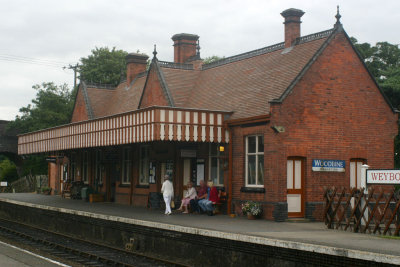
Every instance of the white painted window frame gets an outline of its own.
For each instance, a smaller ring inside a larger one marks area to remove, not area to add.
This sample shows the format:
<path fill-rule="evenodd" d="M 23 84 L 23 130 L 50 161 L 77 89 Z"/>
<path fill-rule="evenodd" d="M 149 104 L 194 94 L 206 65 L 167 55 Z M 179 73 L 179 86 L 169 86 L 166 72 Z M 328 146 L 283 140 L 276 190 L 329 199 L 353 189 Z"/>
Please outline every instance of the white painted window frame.
<path fill-rule="evenodd" d="M 257 137 L 263 137 L 263 135 L 247 135 L 245 139 L 245 185 L 247 187 L 260 188 L 264 188 L 264 183 L 261 185 L 257 184 L 258 182 L 258 157 L 260 155 L 264 155 L 265 148 L 263 152 L 258 152 L 258 146 L 259 138 Z M 255 155 L 256 157 L 256 161 L 255 159 L 256 165 L 256 175 L 255 173 L 256 180 L 256 184 L 249 184 L 248 181 L 248 156 L 252 156 L 250 155 Z M 248 150 L 248 141 L 249 137 L 256 137 L 256 152 L 254 153 L 249 153 Z M 264 178 L 263 176 L 263 182 L 264 180 L 265 176 Z M 264 168 L 264 164 L 263 162 L 263 166 Z"/>
<path fill-rule="evenodd" d="M 212 181 L 211 173 L 212 161 L 213 158 L 217 158 L 217 175 L 218 175 L 217 179 L 218 183 L 214 183 L 215 186 L 224 186 L 224 183 L 220 184 L 219 182 L 221 177 L 220 176 L 220 170 L 221 164 L 220 153 L 219 148 L 218 150 L 219 145 L 217 145 L 217 153 L 216 155 L 212 155 L 211 149 L 213 148 L 213 144 L 211 142 L 209 145 L 209 180 Z M 222 177 L 222 181 L 224 181 L 224 177 Z"/>

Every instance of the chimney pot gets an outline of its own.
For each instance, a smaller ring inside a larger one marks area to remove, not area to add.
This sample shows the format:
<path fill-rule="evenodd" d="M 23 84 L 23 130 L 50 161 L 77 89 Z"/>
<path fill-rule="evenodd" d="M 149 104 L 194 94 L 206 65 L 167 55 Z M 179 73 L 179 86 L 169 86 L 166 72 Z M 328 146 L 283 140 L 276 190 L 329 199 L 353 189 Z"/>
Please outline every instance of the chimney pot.
<path fill-rule="evenodd" d="M 301 22 L 300 18 L 306 13 L 301 10 L 293 8 L 291 8 L 283 11 L 281 14 L 285 19 L 284 23 L 285 25 L 285 48 L 292 46 L 297 38 L 301 36 L 300 33 L 300 26 Z"/>
<path fill-rule="evenodd" d="M 146 71 L 147 61 L 149 57 L 145 54 L 134 53 L 130 53 L 126 56 L 127 74 L 127 86 L 129 86 L 139 73 Z"/>
<path fill-rule="evenodd" d="M 181 34 L 176 34 L 172 36 L 172 40 L 174 41 L 174 62 L 177 63 L 184 63 L 189 59 L 195 57 L 197 54 L 197 42 L 199 38 L 199 36 L 194 34 L 180 33 Z"/>

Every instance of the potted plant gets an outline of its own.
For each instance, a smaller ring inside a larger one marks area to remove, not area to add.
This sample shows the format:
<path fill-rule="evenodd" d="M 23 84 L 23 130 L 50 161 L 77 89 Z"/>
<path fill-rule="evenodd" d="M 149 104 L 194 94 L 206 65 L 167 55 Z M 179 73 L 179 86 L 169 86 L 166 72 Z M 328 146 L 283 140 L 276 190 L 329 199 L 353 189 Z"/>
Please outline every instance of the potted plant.
<path fill-rule="evenodd" d="M 262 212 L 261 204 L 257 202 L 252 201 L 248 201 L 243 204 L 242 205 L 242 211 L 244 215 L 247 215 L 248 219 L 256 219 Z"/>
<path fill-rule="evenodd" d="M 42 192 L 42 194 L 49 195 L 50 195 L 52 188 L 46 186 L 41 188 Z"/>

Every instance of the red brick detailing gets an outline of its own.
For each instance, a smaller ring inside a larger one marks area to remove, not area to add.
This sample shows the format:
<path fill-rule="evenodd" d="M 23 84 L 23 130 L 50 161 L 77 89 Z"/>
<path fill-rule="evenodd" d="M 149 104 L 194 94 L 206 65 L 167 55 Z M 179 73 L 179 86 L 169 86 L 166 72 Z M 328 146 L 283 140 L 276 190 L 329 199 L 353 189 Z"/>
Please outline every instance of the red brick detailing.
<path fill-rule="evenodd" d="M 349 161 L 353 158 L 366 158 L 371 168 L 393 168 L 394 138 L 397 133 L 397 115 L 394 114 L 343 33 L 339 33 L 331 42 L 282 103 L 272 105 L 270 123 L 264 126 L 248 127 L 233 127 L 233 201 L 251 200 L 268 202 L 286 202 L 286 162 L 288 157 L 296 156 L 305 157 L 305 202 L 323 202 L 323 186 L 343 186 L 349 188 L 350 178 Z M 264 174 L 265 194 L 255 193 L 241 193 L 240 188 L 244 186 L 245 168 L 245 135 L 264 133 L 265 153 L 265 170 Z M 346 168 L 344 173 L 332 172 L 314 172 L 311 168 L 313 159 L 337 159 L 346 161 Z M 273 209 L 273 205 L 264 205 L 264 216 L 271 219 Z M 270 126 L 282 126 L 286 129 L 284 133 L 276 133 Z M 318 206 L 313 213 L 316 219 L 321 219 L 321 210 Z"/>
<path fill-rule="evenodd" d="M 76 122 L 88 120 L 88 116 L 86 107 L 83 95 L 81 90 L 81 86 L 80 86 L 77 93 L 75 104 L 71 120 L 71 124 L 72 122 Z"/>
<path fill-rule="evenodd" d="M 276 184 L 275 193 L 280 202 L 286 199 L 286 159 L 290 156 L 301 156 L 306 157 L 305 202 L 319 202 L 323 200 L 323 186 L 343 186 L 349 188 L 350 178 L 349 162 L 351 158 L 366 158 L 371 168 L 393 168 L 394 138 L 397 132 L 396 116 L 388 106 L 379 90 L 359 59 L 344 34 L 340 33 L 331 42 L 281 105 L 273 105 L 271 119 L 271 125 L 285 126 L 285 132 L 277 134 L 269 130 L 265 138 L 266 158 L 272 157 L 277 158 L 277 165 L 269 160 L 266 167 L 269 174 L 266 182 Z M 331 159 L 346 160 L 346 169 L 344 173 L 326 172 L 312 172 L 312 159 L 323 159 Z"/>
<path fill-rule="evenodd" d="M 139 108 L 144 108 L 152 106 L 169 106 L 169 104 L 166 98 L 166 96 L 162 89 L 160 81 L 156 72 L 155 68 L 152 68 L 152 69 L 148 75 L 149 75 L 147 82 L 146 88 L 144 89 L 142 97 Z"/>
<path fill-rule="evenodd" d="M 131 53 L 126 56 L 127 70 L 127 85 L 128 87 L 138 74 L 146 71 L 147 62 L 148 56 L 144 54 Z"/>
<path fill-rule="evenodd" d="M 176 34 L 171 38 L 174 42 L 174 62 L 179 63 L 184 63 L 190 58 L 196 55 L 196 47 L 197 41 L 199 38 L 199 36 L 191 34 L 187 34 L 183 33 L 181 34 Z"/>
<path fill-rule="evenodd" d="M 303 16 L 304 12 L 300 10 L 291 8 L 284 11 L 280 14 L 285 18 L 285 48 L 289 47 L 293 45 L 296 38 L 300 37 L 300 26 L 301 22 L 300 18 Z"/>
<path fill-rule="evenodd" d="M 58 168 L 56 163 L 49 162 L 48 164 L 49 182 L 49 187 L 53 189 L 52 190 L 51 194 L 54 195 L 55 193 L 55 189 L 57 189 L 56 181 L 58 176 Z"/>

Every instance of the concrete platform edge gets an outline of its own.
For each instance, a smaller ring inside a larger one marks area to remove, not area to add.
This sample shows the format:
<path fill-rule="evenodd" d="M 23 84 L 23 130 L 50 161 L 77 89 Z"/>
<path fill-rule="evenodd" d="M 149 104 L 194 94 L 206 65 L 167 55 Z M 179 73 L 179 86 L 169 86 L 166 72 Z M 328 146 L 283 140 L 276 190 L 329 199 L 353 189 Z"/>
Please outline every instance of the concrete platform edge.
<path fill-rule="evenodd" d="M 234 233 L 224 232 L 184 226 L 161 223 L 157 222 L 134 219 L 108 215 L 63 208 L 42 205 L 1 198 L 0 201 L 18 205 L 41 209 L 89 217 L 91 218 L 107 220 L 124 223 L 173 231 L 190 234 L 201 235 L 209 237 L 219 238 L 237 241 L 245 242 L 282 248 L 299 250 L 335 256 L 352 258 L 357 259 L 383 263 L 400 265 L 400 257 L 392 255 L 356 250 L 334 247 L 314 244 L 268 238 Z"/>

